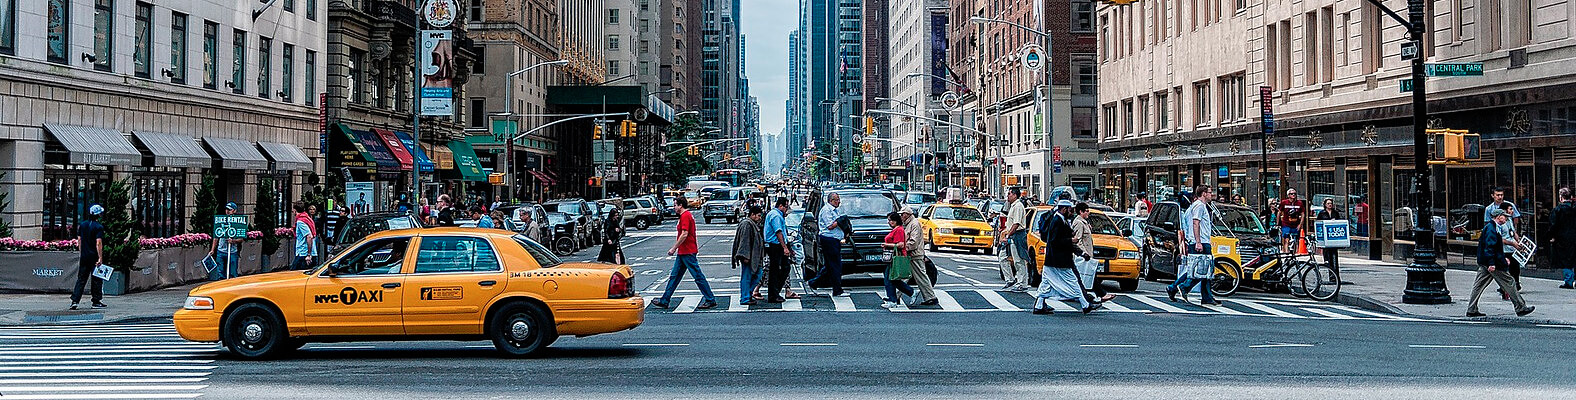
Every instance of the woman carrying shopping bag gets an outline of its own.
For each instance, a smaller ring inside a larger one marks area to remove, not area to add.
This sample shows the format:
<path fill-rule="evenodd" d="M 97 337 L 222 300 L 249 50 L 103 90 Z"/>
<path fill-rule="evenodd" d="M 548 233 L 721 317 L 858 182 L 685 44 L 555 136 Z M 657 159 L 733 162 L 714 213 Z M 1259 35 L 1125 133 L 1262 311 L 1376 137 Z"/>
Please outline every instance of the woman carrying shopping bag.
<path fill-rule="evenodd" d="M 896 295 L 898 291 L 909 297 L 914 296 L 914 291 L 905 281 L 912 277 L 913 271 L 911 258 L 906 248 L 907 234 L 903 226 L 901 215 L 895 211 L 887 215 L 889 226 L 893 229 L 884 239 L 882 246 L 894 252 L 889 266 L 884 274 L 883 279 L 886 292 L 886 297 L 882 306 L 889 309 L 897 306 L 900 302 Z"/>
<path fill-rule="evenodd" d="M 1092 231 L 1088 218 L 1090 214 L 1090 209 L 1087 203 L 1079 202 L 1074 208 L 1075 218 L 1071 224 L 1074 234 L 1074 239 L 1078 248 L 1085 254 L 1094 254 Z M 1100 261 L 1092 258 L 1086 259 L 1074 259 L 1084 289 L 1091 292 L 1103 302 L 1113 299 L 1116 295 L 1107 293 L 1096 281 L 1096 274 L 1099 269 Z"/>

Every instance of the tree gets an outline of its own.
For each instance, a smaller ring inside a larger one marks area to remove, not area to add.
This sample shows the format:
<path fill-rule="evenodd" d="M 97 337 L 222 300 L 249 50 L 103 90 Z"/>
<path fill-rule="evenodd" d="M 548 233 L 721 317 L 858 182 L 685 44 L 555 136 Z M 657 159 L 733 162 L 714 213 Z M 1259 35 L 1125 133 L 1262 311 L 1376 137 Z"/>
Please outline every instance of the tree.
<path fill-rule="evenodd" d="M 0 219 L 0 237 L 11 237 L 13 233 L 10 224 L 5 219 Z M 10 207 L 9 198 L 10 192 L 0 192 L 0 212 Z M 4 179 L 5 175 L 4 173 L 0 173 L 0 180 Z"/>
<path fill-rule="evenodd" d="M 658 182 L 679 185 L 684 184 L 689 176 L 709 173 L 712 169 L 712 165 L 700 156 L 693 156 L 678 150 L 682 148 L 677 146 L 658 150 L 664 155 L 662 167 L 655 178 Z M 667 138 L 669 142 L 700 140 L 699 138 L 704 132 L 699 117 L 694 115 L 686 115 L 676 119 L 667 129 Z"/>
<path fill-rule="evenodd" d="M 221 212 L 222 205 L 218 201 L 215 177 L 205 174 L 201 184 L 195 196 L 195 209 L 190 221 L 191 233 L 213 234 L 213 217 Z"/>
<path fill-rule="evenodd" d="M 279 227 L 277 204 L 279 195 L 275 187 L 275 180 L 270 177 L 261 177 L 258 181 L 256 204 L 254 208 L 255 213 L 251 230 L 262 232 L 262 254 L 274 254 L 280 247 L 281 239 L 274 234 L 274 230 Z"/>
<path fill-rule="evenodd" d="M 104 251 L 103 258 L 106 265 L 110 265 L 125 271 L 132 267 L 136 260 L 140 251 L 141 223 L 132 217 L 130 206 L 130 192 L 131 184 L 129 179 L 112 181 L 106 185 L 106 191 L 103 204 L 104 211 L 99 220 L 104 226 Z"/>

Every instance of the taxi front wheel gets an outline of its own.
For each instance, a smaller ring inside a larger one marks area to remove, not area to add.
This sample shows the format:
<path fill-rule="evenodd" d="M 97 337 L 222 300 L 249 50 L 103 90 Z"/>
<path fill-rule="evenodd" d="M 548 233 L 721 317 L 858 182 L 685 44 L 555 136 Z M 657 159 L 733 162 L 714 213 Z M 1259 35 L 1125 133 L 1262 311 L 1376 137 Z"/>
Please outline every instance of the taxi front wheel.
<path fill-rule="evenodd" d="M 488 334 L 498 350 L 508 357 L 520 357 L 531 356 L 552 343 L 556 338 L 555 328 L 546 312 L 537 305 L 523 302 L 506 305 L 493 315 Z"/>
<path fill-rule="evenodd" d="M 221 338 L 224 345 L 232 354 L 244 359 L 268 359 L 291 347 L 299 347 L 286 343 L 289 339 L 286 334 L 282 320 L 272 309 L 261 304 L 251 303 L 242 305 L 231 311 L 223 324 Z"/>

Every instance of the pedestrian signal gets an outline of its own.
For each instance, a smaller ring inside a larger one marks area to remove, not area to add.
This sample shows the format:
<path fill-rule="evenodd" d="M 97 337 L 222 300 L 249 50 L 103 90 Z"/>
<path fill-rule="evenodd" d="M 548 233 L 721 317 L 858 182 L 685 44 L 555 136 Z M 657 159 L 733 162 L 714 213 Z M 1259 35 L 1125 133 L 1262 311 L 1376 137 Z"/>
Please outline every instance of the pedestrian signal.
<path fill-rule="evenodd" d="M 1443 164 L 1473 161 L 1481 159 L 1481 138 L 1479 134 L 1473 134 L 1466 130 L 1452 129 L 1429 129 L 1425 132 L 1433 139 L 1433 152 L 1430 163 L 1437 164 Z"/>

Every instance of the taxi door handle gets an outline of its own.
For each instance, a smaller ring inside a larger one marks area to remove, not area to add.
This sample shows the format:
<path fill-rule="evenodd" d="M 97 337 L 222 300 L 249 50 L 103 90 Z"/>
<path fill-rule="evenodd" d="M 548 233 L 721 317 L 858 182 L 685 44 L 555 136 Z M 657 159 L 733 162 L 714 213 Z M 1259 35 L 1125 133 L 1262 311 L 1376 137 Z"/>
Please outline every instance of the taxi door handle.
<path fill-rule="evenodd" d="M 483 281 L 480 281 L 478 284 L 481 286 L 492 286 L 496 284 L 496 281 L 492 280 L 487 280 Z"/>
<path fill-rule="evenodd" d="M 382 284 L 382 287 L 391 289 L 400 287 L 401 285 L 400 283 L 392 282 L 388 283 L 386 283 Z"/>

